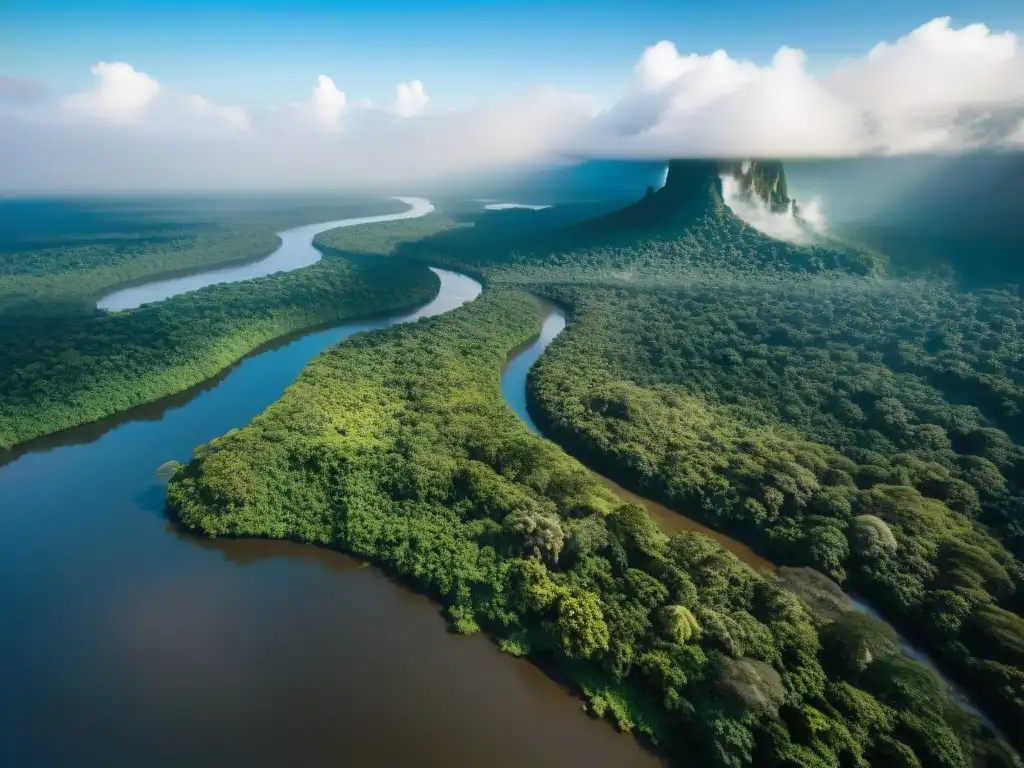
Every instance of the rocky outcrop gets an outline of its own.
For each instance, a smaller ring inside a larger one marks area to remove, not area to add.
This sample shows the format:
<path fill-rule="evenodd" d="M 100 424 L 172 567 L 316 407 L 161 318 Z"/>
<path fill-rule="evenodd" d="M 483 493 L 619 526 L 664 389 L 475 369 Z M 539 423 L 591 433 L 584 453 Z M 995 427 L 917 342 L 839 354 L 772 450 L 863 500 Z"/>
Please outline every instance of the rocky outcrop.
<path fill-rule="evenodd" d="M 794 202 L 789 198 L 785 173 L 782 162 L 775 160 L 747 160 L 749 161 L 724 163 L 721 173 L 731 175 L 739 181 L 741 193 L 752 199 L 758 199 L 768 205 L 773 212 L 779 213 L 788 211 Z"/>

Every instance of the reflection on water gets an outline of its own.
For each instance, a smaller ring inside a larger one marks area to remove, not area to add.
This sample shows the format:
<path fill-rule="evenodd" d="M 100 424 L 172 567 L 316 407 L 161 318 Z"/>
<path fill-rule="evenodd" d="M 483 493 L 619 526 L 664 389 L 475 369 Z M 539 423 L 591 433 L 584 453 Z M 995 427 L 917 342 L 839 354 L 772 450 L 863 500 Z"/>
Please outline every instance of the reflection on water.
<path fill-rule="evenodd" d="M 397 198 L 411 207 L 400 213 L 352 218 L 304 226 L 280 232 L 281 244 L 273 253 L 262 259 L 246 264 L 203 271 L 193 274 L 124 287 L 101 298 L 97 304 L 98 308 L 113 311 L 134 308 L 146 303 L 161 301 L 176 295 L 193 291 L 209 285 L 237 282 L 312 265 L 321 258 L 321 253 L 310 244 L 314 236 L 322 231 L 344 227 L 422 217 L 435 209 L 428 200 L 412 197 Z"/>
<path fill-rule="evenodd" d="M 0 632 L 0 766 L 94 765 L 415 766 L 454 768 L 541 766 L 655 766 L 659 761 L 635 742 L 583 714 L 580 703 L 534 666 L 499 652 L 483 638 L 451 635 L 437 605 L 338 553 L 288 542 L 205 540 L 186 533 L 168 521 L 156 468 L 169 459 L 187 461 L 194 447 L 245 423 L 275 400 L 317 352 L 355 333 L 444 312 L 478 295 L 480 284 L 462 275 L 435 269 L 441 281 L 439 297 L 415 313 L 348 324 L 297 338 L 248 358 L 214 383 L 106 422 L 68 431 L 15 456 L 0 468 L 0 539 L 8 545 L 0 564 L 0 605 L 5 631 Z"/>

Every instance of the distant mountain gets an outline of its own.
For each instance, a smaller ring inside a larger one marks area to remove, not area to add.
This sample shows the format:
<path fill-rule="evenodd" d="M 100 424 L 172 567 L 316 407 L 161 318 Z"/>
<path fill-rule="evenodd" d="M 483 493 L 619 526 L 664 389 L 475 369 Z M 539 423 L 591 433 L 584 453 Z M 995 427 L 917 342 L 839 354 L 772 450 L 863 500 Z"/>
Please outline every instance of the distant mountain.
<path fill-rule="evenodd" d="M 665 177 L 666 163 L 662 161 L 586 160 L 529 169 L 482 178 L 476 177 L 462 189 L 455 187 L 440 190 L 446 196 L 461 193 L 480 198 L 494 198 L 495 202 L 514 202 L 536 204 L 558 204 L 571 201 L 626 200 L 633 199 L 648 186 L 660 187 Z"/>
<path fill-rule="evenodd" d="M 627 228 L 683 225 L 707 214 L 715 214 L 721 217 L 724 212 L 722 176 L 731 176 L 738 181 L 741 194 L 763 203 L 776 213 L 787 210 L 793 202 L 789 197 L 785 171 L 781 162 L 776 160 L 749 160 L 745 161 L 693 159 L 675 159 L 668 162 L 668 172 L 664 185 L 657 189 L 650 185 L 643 198 L 631 205 L 590 222 L 589 226 L 602 231 Z"/>
<path fill-rule="evenodd" d="M 594 231 L 609 232 L 668 225 L 684 225 L 701 216 L 715 211 L 716 207 L 721 205 L 722 187 L 720 175 L 720 163 L 712 160 L 670 160 L 664 185 L 657 189 L 650 185 L 642 198 L 631 205 L 588 222 L 584 226 Z"/>

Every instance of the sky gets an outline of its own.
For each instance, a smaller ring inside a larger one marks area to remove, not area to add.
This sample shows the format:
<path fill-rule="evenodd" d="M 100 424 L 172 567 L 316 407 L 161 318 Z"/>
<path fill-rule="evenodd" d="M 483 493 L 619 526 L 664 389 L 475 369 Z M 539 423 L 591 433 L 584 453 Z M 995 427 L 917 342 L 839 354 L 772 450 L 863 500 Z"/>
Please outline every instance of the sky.
<path fill-rule="evenodd" d="M 685 2 L 681 0 L 374 1 L 277 0 L 0 0 L 0 161 L 0 189 L 284 187 L 413 182 L 568 154 L 637 157 L 716 154 L 835 155 L 962 150 L 985 144 L 1024 145 L 1024 4 L 1017 0 L 830 0 Z"/>

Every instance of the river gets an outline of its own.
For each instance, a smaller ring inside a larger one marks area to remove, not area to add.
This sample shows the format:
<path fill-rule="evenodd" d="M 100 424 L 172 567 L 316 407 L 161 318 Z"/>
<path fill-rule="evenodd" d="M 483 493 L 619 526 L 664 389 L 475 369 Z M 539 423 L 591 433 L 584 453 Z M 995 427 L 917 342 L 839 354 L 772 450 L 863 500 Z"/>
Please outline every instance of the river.
<path fill-rule="evenodd" d="M 526 382 L 528 371 L 548 346 L 566 326 L 565 314 L 560 308 L 543 300 L 546 313 L 541 332 L 538 337 L 515 352 L 503 368 L 501 379 L 502 395 L 532 433 L 543 436 L 527 409 Z M 772 562 L 755 552 L 747 545 L 679 513 L 655 501 L 640 496 L 624 488 L 605 476 L 592 472 L 597 479 L 621 498 L 644 506 L 664 532 L 671 535 L 682 531 L 696 531 L 713 539 L 756 570 L 765 574 L 772 574 L 778 569 Z"/>
<path fill-rule="evenodd" d="M 239 265 L 195 272 L 191 274 L 124 287 L 102 297 L 97 303 L 98 308 L 113 311 L 135 308 L 143 304 L 159 301 L 213 284 L 237 282 L 312 265 L 321 258 L 321 253 L 310 245 L 314 236 L 322 231 L 352 226 L 393 221 L 421 217 L 433 211 L 434 207 L 427 199 L 412 197 L 397 197 L 396 199 L 410 206 L 408 210 L 398 213 L 359 217 L 302 226 L 277 233 L 282 243 L 274 252 L 259 260 Z"/>
<path fill-rule="evenodd" d="M 274 401 L 318 352 L 353 334 L 442 313 L 475 298 L 481 286 L 467 277 L 436 268 L 442 286 L 437 298 L 416 312 L 350 323 L 267 346 L 214 380 L 181 394 L 0 454 L 0 534 L 9 547 L 0 562 L 0 606 L 7 631 L 0 633 L 0 765 L 313 765 L 522 766 L 657 766 L 660 761 L 630 738 L 583 714 L 580 702 L 528 662 L 500 653 L 486 638 L 451 635 L 436 605 L 337 552 L 285 542 L 194 538 L 167 519 L 156 467 L 168 459 L 187 460 L 193 448 L 249 420 Z M 565 325 L 563 313 L 551 307 L 540 337 L 511 358 L 500 379 L 504 396 L 534 432 L 538 431 L 526 410 L 526 372 Z M 617 493 L 646 505 L 665 530 L 702 530 L 761 571 L 774 567 L 744 545 L 602 479 Z M 304 227 L 304 243 L 290 240 L 288 268 L 320 258 L 309 240 L 338 222 Z M 212 270 L 193 286 L 222 281 L 223 270 Z"/>
<path fill-rule="evenodd" d="M 580 765 L 652 768 L 661 762 L 634 740 L 582 712 L 581 702 L 527 661 L 501 653 L 483 636 L 452 635 L 436 604 L 337 552 L 285 542 L 208 540 L 189 535 L 168 520 L 156 467 L 168 459 L 187 460 L 194 447 L 245 423 L 277 399 L 315 354 L 352 334 L 447 311 L 477 296 L 481 286 L 466 276 L 435 269 L 442 282 L 439 297 L 417 312 L 343 325 L 266 348 L 207 385 L 93 424 L 53 435 L 0 456 L 0 535 L 7 546 L 0 564 L 0 601 L 4 630 L 0 634 L 0 766 L 245 765 L 511 767 Z M 310 236 L 335 223 L 306 228 Z"/>

